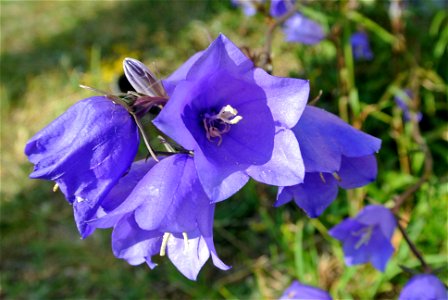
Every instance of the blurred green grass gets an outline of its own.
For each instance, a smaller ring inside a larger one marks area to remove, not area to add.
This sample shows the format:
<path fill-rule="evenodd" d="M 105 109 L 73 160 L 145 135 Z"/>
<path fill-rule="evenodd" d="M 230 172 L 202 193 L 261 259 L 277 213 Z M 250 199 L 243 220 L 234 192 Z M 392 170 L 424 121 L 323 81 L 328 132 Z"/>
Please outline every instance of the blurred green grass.
<path fill-rule="evenodd" d="M 378 156 L 380 178 L 366 188 L 348 192 L 341 191 L 338 198 L 318 220 L 309 220 L 293 203 L 274 210 L 275 189 L 250 183 L 239 194 L 217 206 L 215 225 L 216 247 L 222 259 L 234 268 L 224 273 L 207 263 L 196 282 L 187 281 L 166 258 L 158 260 L 159 267 L 152 271 L 145 266 L 131 267 L 125 262 L 114 258 L 110 248 L 110 230 L 97 232 L 86 240 L 80 240 L 73 221 L 71 208 L 60 194 L 51 192 L 52 183 L 27 179 L 32 167 L 23 155 L 23 148 L 29 138 L 79 99 L 91 96 L 91 92 L 78 88 L 82 84 L 113 91 L 115 79 L 120 75 L 122 57 L 133 56 L 153 65 L 161 76 L 167 76 L 189 56 L 207 46 L 210 38 L 222 31 L 239 45 L 260 47 L 266 25 L 262 17 L 247 19 L 225 1 L 178 1 L 70 2 L 1 2 L 1 76 L 0 80 L 1 110 L 1 277 L 0 296 L 9 299 L 108 298 L 115 299 L 193 299 L 271 299 L 279 296 L 284 288 L 294 279 L 329 289 L 336 299 L 394 298 L 409 277 L 400 272 L 399 265 L 415 267 L 419 264 L 397 233 L 393 242 L 399 246 L 385 273 L 381 274 L 368 265 L 349 268 L 344 266 L 340 244 L 328 236 L 326 229 L 358 211 L 368 196 L 376 202 L 390 204 L 392 197 L 417 180 L 423 165 L 415 144 L 411 143 L 409 129 L 394 106 L 393 91 L 407 84 L 420 84 L 423 114 L 422 129 L 434 156 L 434 174 L 404 208 L 409 234 L 430 263 L 443 268 L 440 277 L 447 282 L 447 258 L 448 165 L 447 158 L 447 92 L 446 51 L 439 56 L 432 50 L 441 38 L 440 29 L 429 35 L 418 29 L 435 27 L 436 10 L 422 11 L 420 6 L 409 10 L 407 31 L 408 49 L 403 56 L 393 56 L 390 44 L 374 31 L 370 35 L 375 58 L 373 62 L 356 62 L 353 71 L 361 108 L 384 99 L 382 110 L 374 113 L 361 124 L 367 132 L 382 138 L 384 146 Z M 274 74 L 311 79 L 311 98 L 324 91 L 318 105 L 336 113 L 343 93 L 336 59 L 340 49 L 329 41 L 310 47 L 284 43 L 280 33 L 275 37 L 273 53 Z M 341 19 L 338 2 L 315 2 L 306 9 L 328 27 Z M 362 13 L 388 29 L 387 7 L 380 1 L 362 7 Z M 399 144 L 405 151 L 404 155 L 413 170 L 406 170 L 397 151 Z M 344 24 L 354 31 L 356 26 Z"/>

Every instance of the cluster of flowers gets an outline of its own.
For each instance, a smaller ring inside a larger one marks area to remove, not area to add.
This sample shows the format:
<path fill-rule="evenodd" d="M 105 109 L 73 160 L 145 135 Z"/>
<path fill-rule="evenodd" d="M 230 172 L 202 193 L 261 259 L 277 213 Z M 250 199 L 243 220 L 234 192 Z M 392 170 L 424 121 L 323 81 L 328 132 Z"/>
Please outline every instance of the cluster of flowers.
<path fill-rule="evenodd" d="M 157 81 L 147 67 L 134 59 L 125 59 L 124 64 L 125 74 L 137 92 L 119 96 L 96 96 L 82 100 L 37 134 L 26 144 L 25 153 L 36 167 L 30 177 L 53 180 L 73 206 L 76 223 L 83 238 L 87 237 L 97 228 L 113 227 L 112 241 L 114 254 L 132 264 L 147 263 L 152 269 L 155 265 L 150 257 L 157 254 L 166 255 L 187 278 L 195 279 L 201 267 L 211 254 L 215 266 L 225 270 L 229 268 L 217 256 L 213 242 L 213 219 L 216 202 L 229 198 L 245 185 L 250 178 L 262 183 L 280 187 L 275 207 L 293 200 L 311 217 L 318 217 L 336 197 L 339 187 L 347 189 L 363 186 L 375 179 L 377 171 L 375 153 L 380 149 L 380 140 L 353 128 L 334 115 L 316 107 L 306 105 L 309 93 L 309 84 L 306 80 L 275 77 L 258 68 L 224 35 L 220 35 L 207 49 L 196 54 L 164 81 Z M 335 238 L 344 239 L 344 231 L 351 232 L 349 243 L 356 243 L 345 250 L 354 258 L 347 260 L 349 264 L 364 262 L 371 256 L 355 256 L 362 250 L 375 252 L 375 247 L 382 247 L 382 242 L 369 243 L 373 236 L 383 234 L 386 239 L 390 238 L 390 226 L 383 230 L 367 218 L 333 229 Z M 134 162 L 140 142 L 138 121 L 154 106 L 163 107 L 153 122 L 158 129 L 178 144 L 168 146 L 170 151 Z M 383 259 L 377 259 L 378 268 L 383 268 Z M 382 252 L 392 253 L 390 247 Z"/>

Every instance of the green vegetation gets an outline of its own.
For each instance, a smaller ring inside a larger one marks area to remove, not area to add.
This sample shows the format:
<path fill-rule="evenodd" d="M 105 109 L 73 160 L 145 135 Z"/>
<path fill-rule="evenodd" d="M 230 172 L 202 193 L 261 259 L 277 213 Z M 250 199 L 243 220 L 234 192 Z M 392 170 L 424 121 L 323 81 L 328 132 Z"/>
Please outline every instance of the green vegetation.
<path fill-rule="evenodd" d="M 405 122 L 393 99 L 404 88 L 411 88 L 416 95 L 415 109 L 422 112 L 421 133 L 430 148 L 434 165 L 429 179 L 402 207 L 400 212 L 409 235 L 434 269 L 440 268 L 439 278 L 446 283 L 448 278 L 448 144 L 448 53 L 448 15 L 435 0 L 410 5 L 403 15 L 404 25 L 401 31 L 395 31 L 387 14 L 388 2 L 360 1 L 357 11 L 347 11 L 345 2 L 328 1 L 314 2 L 303 8 L 303 12 L 323 24 L 332 37 L 315 46 L 284 43 L 280 30 L 275 36 L 273 50 L 273 75 L 306 78 L 311 81 L 311 99 L 322 93 L 317 105 L 338 114 L 354 125 L 384 140 L 379 156 L 379 179 L 365 188 L 346 192 L 341 190 L 338 198 L 319 219 L 309 219 L 293 204 L 272 208 L 277 190 L 251 183 L 235 196 L 217 205 L 215 224 L 216 247 L 221 258 L 234 268 L 226 272 L 215 269 L 209 261 L 195 283 L 185 279 L 167 259 L 158 259 L 159 266 L 152 271 L 145 265 L 133 267 L 113 256 L 110 247 L 110 230 L 98 231 L 86 240 L 80 240 L 72 216 L 72 210 L 61 194 L 52 192 L 52 183 L 27 179 L 32 167 L 23 154 L 23 148 L 30 137 L 78 100 L 91 96 L 92 92 L 77 87 L 82 84 L 105 90 L 116 90 L 115 81 L 121 73 L 121 60 L 128 56 L 141 59 L 162 77 L 167 76 L 192 54 L 207 47 L 210 39 L 222 32 L 240 46 L 261 50 L 267 25 L 263 16 L 248 18 L 225 1 L 90 1 L 1 2 L 1 75 L 0 84 L 1 106 L 1 228 L 0 297 L 7 299 L 57 299 L 61 298 L 112 299 L 215 299 L 269 299 L 278 297 L 294 278 L 329 290 L 336 299 L 378 299 L 395 298 L 409 277 L 400 270 L 400 265 L 418 269 L 418 262 L 397 230 L 393 240 L 397 250 L 383 275 L 368 265 L 345 267 L 340 243 L 328 236 L 327 230 L 368 203 L 381 203 L 391 207 L 395 196 L 417 182 L 424 172 L 425 158 L 419 146 L 413 139 L 413 125 Z M 360 26 L 370 35 L 374 61 L 353 62 L 348 37 Z"/>

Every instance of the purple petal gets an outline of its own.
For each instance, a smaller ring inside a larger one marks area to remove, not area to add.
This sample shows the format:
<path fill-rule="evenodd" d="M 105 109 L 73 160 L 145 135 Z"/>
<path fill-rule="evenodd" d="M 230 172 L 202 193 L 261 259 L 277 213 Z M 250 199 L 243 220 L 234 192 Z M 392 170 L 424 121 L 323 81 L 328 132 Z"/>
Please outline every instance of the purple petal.
<path fill-rule="evenodd" d="M 309 81 L 300 79 L 275 77 L 268 74 L 263 70 L 257 68 L 254 73 L 254 80 L 263 89 L 266 94 L 267 103 L 272 113 L 274 120 L 281 123 L 281 125 L 287 128 L 291 128 L 296 125 L 306 106 L 309 95 Z"/>
<path fill-rule="evenodd" d="M 281 205 L 287 196 L 282 194 L 286 193 L 293 196 L 294 200 L 299 207 L 304 210 L 309 217 L 315 218 L 322 214 L 325 209 L 333 202 L 337 195 L 338 191 L 337 181 L 330 174 L 326 173 L 321 174 L 325 178 L 325 183 L 322 179 L 319 173 L 305 173 L 305 178 L 303 183 L 294 186 L 284 187 L 279 194 L 276 206 Z"/>
<path fill-rule="evenodd" d="M 336 116 L 324 110 L 307 105 L 298 123 L 293 129 L 299 142 L 305 166 L 306 172 L 326 172 L 330 173 L 337 172 L 340 168 L 342 155 L 349 157 L 359 157 L 373 154 L 379 150 L 382 141 L 358 130 L 346 123 Z"/>
<path fill-rule="evenodd" d="M 337 172 L 341 179 L 342 180 L 338 182 L 339 186 L 345 189 L 351 189 L 361 187 L 375 180 L 377 173 L 377 164 L 376 159 L 374 155 L 367 155 L 369 156 L 357 157 L 348 157 L 342 156 L 341 167 L 339 171 Z"/>
<path fill-rule="evenodd" d="M 410 281 L 405 285 L 399 296 L 399 300 L 437 300 L 448 299 L 448 292 L 446 288 L 442 282 L 434 275 L 430 274 L 419 274 L 412 277 Z"/>
<path fill-rule="evenodd" d="M 294 9 L 295 0 L 271 0 L 270 13 L 271 17 L 277 18 L 282 16 L 288 12 L 289 10 Z"/>
<path fill-rule="evenodd" d="M 167 78 L 163 81 L 163 83 L 168 94 L 168 95 L 172 95 L 174 89 L 180 81 L 185 80 L 188 73 L 192 65 L 203 55 L 203 51 L 201 51 L 196 53 L 192 56 L 183 64 Z"/>
<path fill-rule="evenodd" d="M 293 281 L 293 283 L 287 288 L 279 299 L 280 300 L 304 299 L 323 300 L 330 300 L 332 299 L 328 292 L 313 286 L 303 284 L 297 281 Z"/>
<path fill-rule="evenodd" d="M 171 236 L 168 241 L 167 250 L 167 254 L 169 258 L 179 271 L 186 277 L 191 280 L 196 280 L 198 274 L 202 267 L 208 259 L 210 254 L 205 241 L 200 235 L 196 237 L 188 239 L 188 242 L 185 242 L 182 236 Z"/>
<path fill-rule="evenodd" d="M 330 236 L 341 241 L 343 241 L 348 238 L 349 238 L 353 231 L 354 232 L 359 231 L 363 226 L 362 224 L 357 221 L 353 219 L 350 218 L 343 221 L 329 230 L 328 232 Z"/>
<path fill-rule="evenodd" d="M 146 261 L 146 258 L 159 253 L 162 242 L 162 235 L 160 232 L 152 231 L 145 231 L 140 229 L 135 221 L 132 213 L 122 218 L 115 226 L 112 235 L 112 246 L 114 255 L 118 258 L 125 259 L 130 265 L 137 265 Z"/>
<path fill-rule="evenodd" d="M 312 45 L 320 42 L 324 37 L 325 39 L 325 34 L 321 26 L 313 20 L 309 19 L 298 13 L 296 13 L 285 22 L 283 30 L 286 36 L 286 42 L 294 42 Z"/>
<path fill-rule="evenodd" d="M 385 237 L 391 239 L 396 227 L 396 220 L 394 216 L 391 211 L 383 206 L 379 205 L 369 205 L 364 208 L 356 217 L 357 221 L 363 224 L 370 225 L 379 225 Z"/>
<path fill-rule="evenodd" d="M 251 70 L 254 67 L 252 61 L 246 56 L 241 51 L 237 46 L 224 35 L 220 34 L 203 53 L 201 57 L 192 65 L 187 75 L 187 79 L 190 80 L 207 77 L 217 71 L 222 70 L 227 70 L 231 73 L 235 72 L 241 74 Z"/>
<path fill-rule="evenodd" d="M 246 171 L 249 176 L 258 181 L 266 184 L 278 186 L 288 186 L 300 183 L 303 181 L 304 175 L 304 168 L 299 146 L 293 133 L 289 130 L 277 128 L 278 131 L 275 136 L 274 145 L 274 150 L 271 159 L 265 164 L 259 166 L 255 165 L 250 166 Z"/>
<path fill-rule="evenodd" d="M 373 54 L 370 48 L 368 36 L 366 33 L 362 32 L 356 32 L 351 36 L 350 40 L 352 48 L 353 55 L 356 61 L 357 60 L 361 60 L 363 59 L 370 60 L 373 58 Z"/>
<path fill-rule="evenodd" d="M 86 229 L 85 220 L 93 217 L 102 199 L 129 168 L 137 152 L 139 141 L 138 130 L 131 116 L 122 106 L 115 104 L 108 98 L 98 96 L 85 99 L 75 104 L 62 115 L 34 136 L 26 145 L 25 152 L 31 162 L 35 164 L 34 172 L 29 177 L 34 178 L 53 180 L 57 183 L 69 202 L 74 202 L 75 216 L 81 235 Z"/>
<path fill-rule="evenodd" d="M 197 227 L 196 217 L 205 209 L 209 209 L 210 202 L 201 187 L 192 158 L 187 155 L 176 154 L 163 160 L 153 167 L 151 176 L 146 176 L 141 180 L 141 185 L 145 187 L 141 193 L 130 195 L 142 199 L 142 203 L 135 211 L 135 218 L 141 229 L 150 230 L 158 230 L 164 232 L 178 233 L 192 231 Z"/>

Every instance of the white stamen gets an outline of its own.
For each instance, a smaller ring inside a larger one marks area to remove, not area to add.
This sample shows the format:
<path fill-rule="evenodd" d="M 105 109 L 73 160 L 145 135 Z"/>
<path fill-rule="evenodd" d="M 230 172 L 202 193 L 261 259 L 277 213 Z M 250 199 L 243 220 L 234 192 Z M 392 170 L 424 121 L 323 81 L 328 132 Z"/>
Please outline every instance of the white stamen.
<path fill-rule="evenodd" d="M 333 172 L 332 174 L 335 179 L 339 182 L 343 181 L 342 180 L 338 173 L 337 172 Z"/>
<path fill-rule="evenodd" d="M 167 232 L 165 233 L 164 233 L 161 246 L 160 251 L 160 256 L 165 256 L 166 252 L 166 248 L 168 243 L 168 241 L 171 235 L 172 234 Z"/>
<path fill-rule="evenodd" d="M 59 190 L 59 185 L 56 183 L 53 187 L 52 191 L 55 192 L 57 192 L 58 188 Z"/>

